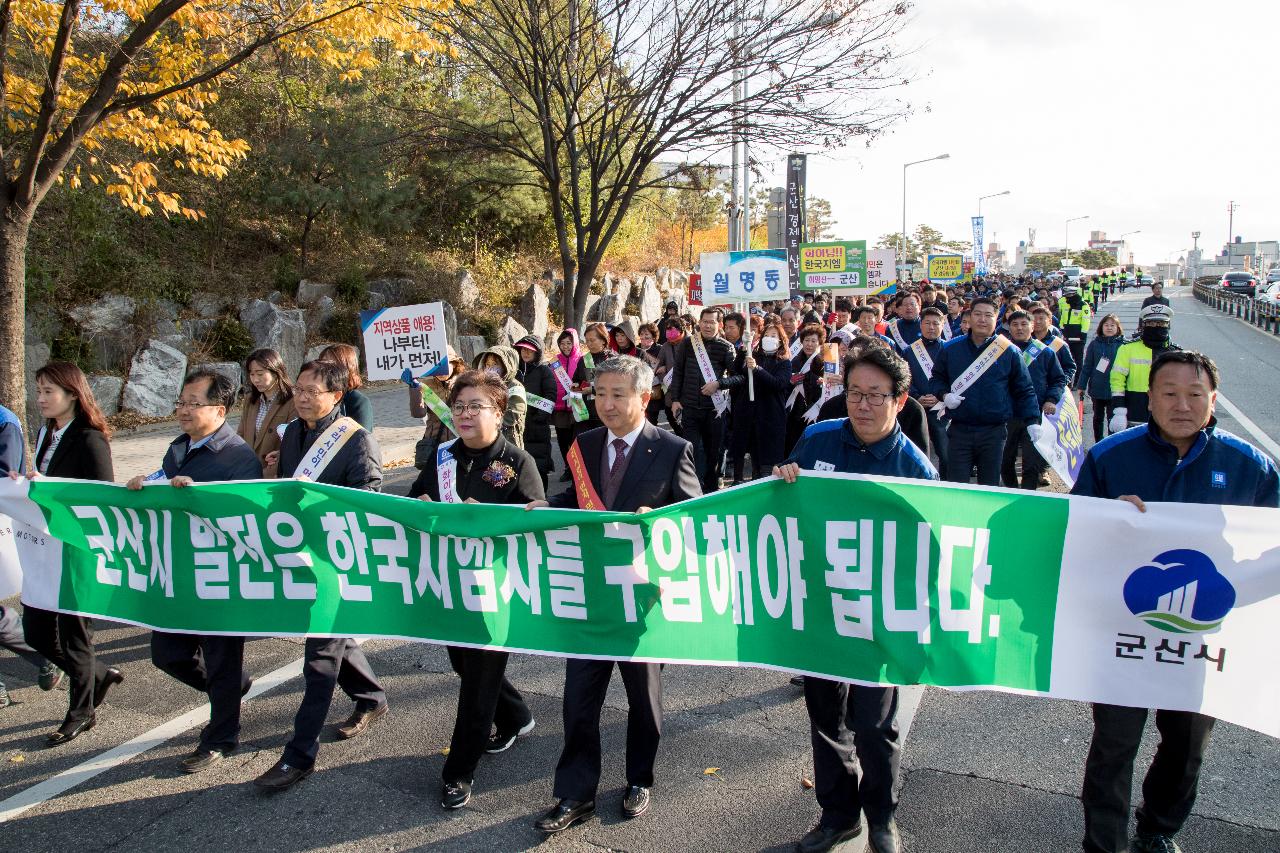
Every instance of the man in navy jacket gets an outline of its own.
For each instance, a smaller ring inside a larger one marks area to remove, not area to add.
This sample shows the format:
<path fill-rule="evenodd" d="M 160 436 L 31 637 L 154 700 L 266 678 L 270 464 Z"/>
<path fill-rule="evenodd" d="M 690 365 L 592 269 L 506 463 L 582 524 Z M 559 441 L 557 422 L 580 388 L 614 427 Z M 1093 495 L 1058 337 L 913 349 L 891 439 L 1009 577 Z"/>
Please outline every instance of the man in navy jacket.
<path fill-rule="evenodd" d="M 1032 319 L 1026 312 L 1016 311 L 1009 316 L 1010 337 L 1026 366 L 1035 391 L 1037 404 L 1043 414 L 1054 415 L 1066 387 L 1067 379 L 1052 348 L 1032 338 Z M 1002 459 L 1001 473 L 1003 484 L 1010 489 L 1019 487 L 1015 464 L 1020 451 L 1022 455 L 1021 489 L 1035 490 L 1047 464 L 1034 445 L 1040 426 L 1039 421 L 1029 424 L 1015 417 L 1007 424 L 1007 436 Z"/>
<path fill-rule="evenodd" d="M 1208 357 L 1192 351 L 1169 351 L 1158 356 L 1150 370 L 1150 421 L 1111 436 L 1091 447 L 1072 490 L 1073 494 L 1125 500 L 1144 512 L 1146 500 L 1280 508 L 1280 478 L 1275 464 L 1249 443 L 1217 428 L 1213 415 L 1218 385 L 1218 369 Z M 1215 719 L 1196 713 L 1159 709 L 1154 712 L 1161 739 L 1143 786 L 1144 802 L 1137 812 L 1137 835 L 1131 842 L 1127 835 L 1133 764 L 1148 716 L 1148 709 L 1094 704 L 1094 733 L 1086 762 L 1082 801 L 1085 817 L 1084 850 L 1095 853 L 1163 851 L 1178 850 L 1172 839 L 1192 810 L 1199 772 Z"/>
<path fill-rule="evenodd" d="M 949 419 L 947 480 L 967 483 L 976 464 L 979 485 L 999 486 L 999 472 L 1006 435 L 1006 424 L 1015 417 L 1028 424 L 1039 422 L 1040 412 L 1031 380 L 1019 354 L 1009 341 L 995 334 L 997 306 L 993 300 L 981 296 L 973 301 L 970 311 L 970 334 L 945 344 L 934 370 L 929 392 L 945 405 Z M 979 360 L 990 358 L 992 363 L 964 388 L 966 372 Z"/>
<path fill-rule="evenodd" d="M 815 795 L 823 811 L 818 825 L 801 839 L 796 848 L 803 853 L 828 851 L 861 833 L 861 814 L 865 811 L 870 829 L 869 845 L 873 853 L 898 853 L 899 841 L 895 818 L 900 747 L 897 722 L 898 688 L 872 687 L 808 676 L 804 678 L 805 700 L 810 719 L 815 773 Z M 903 435 L 895 420 L 909 397 L 910 372 L 906 363 L 891 351 L 871 346 L 845 362 L 847 419 L 821 421 L 807 428 L 787 461 L 773 472 L 793 484 L 802 469 L 938 480 L 938 475 L 925 454 Z"/>
<path fill-rule="evenodd" d="M 947 431 L 939 413 L 931 408 L 939 402 L 930 392 L 929 388 L 934 368 L 941 355 L 941 351 L 945 343 L 941 337 L 946 318 L 942 310 L 936 307 L 928 307 L 921 312 L 921 337 L 901 354 L 911 370 L 911 385 L 909 394 L 925 408 L 930 443 L 937 456 L 940 470 L 946 470 L 948 462 Z M 924 349 L 924 359 L 918 349 Z"/>
<path fill-rule="evenodd" d="M 236 389 L 227 377 L 209 369 L 196 369 L 185 378 L 177 407 L 177 418 L 183 433 L 168 446 L 161 469 L 149 476 L 136 476 L 127 483 L 129 489 L 141 489 L 144 482 L 167 480 L 172 486 L 182 488 L 197 482 L 261 479 L 262 465 L 254 450 L 226 422 L 226 413 L 235 401 Z M 238 746 L 241 698 L 252 683 L 243 668 L 244 637 L 185 634 L 152 631 L 151 650 L 153 664 L 176 679 L 210 696 L 210 723 L 201 731 L 199 746 L 179 763 L 181 771 L 194 774 L 212 767 Z"/>

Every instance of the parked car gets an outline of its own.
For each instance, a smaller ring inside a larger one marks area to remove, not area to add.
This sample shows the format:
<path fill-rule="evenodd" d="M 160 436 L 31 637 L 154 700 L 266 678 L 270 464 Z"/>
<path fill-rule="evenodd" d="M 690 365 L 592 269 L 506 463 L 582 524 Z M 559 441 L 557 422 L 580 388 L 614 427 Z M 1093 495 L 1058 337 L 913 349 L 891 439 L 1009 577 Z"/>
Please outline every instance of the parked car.
<path fill-rule="evenodd" d="M 1280 308 L 1280 281 L 1268 284 L 1264 290 L 1255 297 L 1258 302 L 1265 303 L 1269 303 L 1271 306 Z"/>
<path fill-rule="evenodd" d="M 1140 277 L 1139 281 L 1141 286 L 1151 287 L 1154 282 L 1153 276 L 1145 274 Z"/>
<path fill-rule="evenodd" d="M 1273 268 L 1267 273 L 1266 282 L 1269 285 L 1275 283 L 1280 282 L 1280 266 L 1278 266 Z"/>
<path fill-rule="evenodd" d="M 1244 271 L 1232 271 L 1223 274 L 1219 282 L 1219 288 L 1225 292 L 1243 294 L 1253 298 L 1256 294 L 1258 287 L 1258 279 L 1251 273 Z"/>

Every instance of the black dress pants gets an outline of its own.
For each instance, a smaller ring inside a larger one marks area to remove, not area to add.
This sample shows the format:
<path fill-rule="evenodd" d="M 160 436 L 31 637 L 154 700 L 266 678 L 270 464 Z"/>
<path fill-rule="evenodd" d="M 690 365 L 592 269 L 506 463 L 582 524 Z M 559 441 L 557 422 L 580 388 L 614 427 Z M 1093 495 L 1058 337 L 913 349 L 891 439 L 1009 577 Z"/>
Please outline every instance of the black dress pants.
<path fill-rule="evenodd" d="M 153 631 L 151 641 L 152 660 L 154 665 L 177 680 L 209 696 L 211 708 L 210 722 L 201 732 L 200 749 L 230 751 L 237 747 L 240 728 L 241 697 L 249 688 L 251 680 L 243 669 L 244 637 L 181 634 Z"/>
<path fill-rule="evenodd" d="M 720 469 L 725 422 L 725 418 L 717 415 L 714 407 L 709 405 L 705 408 L 696 409 L 686 406 L 682 408 L 682 418 L 683 436 L 692 445 L 695 467 L 702 482 L 704 494 L 719 490 Z"/>
<path fill-rule="evenodd" d="M 987 486 L 999 486 L 1001 461 L 1006 437 L 1005 424 L 974 426 L 951 421 L 948 430 L 948 461 L 946 479 L 951 482 L 968 483 L 973 467 L 977 467 L 977 484 Z"/>
<path fill-rule="evenodd" d="M 340 687 L 356 704 L 356 710 L 365 711 L 386 703 L 386 695 L 373 672 L 365 655 L 356 642 L 349 638 L 307 638 L 305 645 L 303 676 L 305 685 L 303 699 L 295 718 L 294 734 L 284 750 L 284 761 L 292 766 L 307 768 L 313 766 L 318 750 L 319 738 L 331 705 L 335 687 Z"/>
<path fill-rule="evenodd" d="M 1095 443 L 1106 437 L 1110 432 L 1109 422 L 1118 404 L 1117 398 L 1101 398 L 1091 397 L 1092 407 L 1092 425 Z"/>
<path fill-rule="evenodd" d="M 65 720 L 69 722 L 81 722 L 94 716 L 94 697 L 106 676 L 107 666 L 96 659 L 93 643 L 92 621 L 87 617 L 64 614 L 24 605 L 23 612 L 24 635 L 28 644 L 56 666 L 67 674 L 70 683 L 69 694 L 69 707 Z"/>
<path fill-rule="evenodd" d="M 600 716 L 615 662 L 569 658 L 566 663 L 566 680 L 563 704 L 565 743 L 555 772 L 554 795 L 557 799 L 587 801 L 595 799 L 601 773 Z M 661 735 L 662 709 L 660 664 L 617 662 L 628 698 L 628 717 L 626 751 L 626 780 L 629 785 L 651 787 L 654 783 L 654 765 Z"/>
<path fill-rule="evenodd" d="M 452 667 L 460 677 L 457 711 L 449 752 L 442 771 L 442 779 L 446 782 L 473 782 L 476 768 L 487 745 L 491 730 L 495 725 L 498 734 L 513 734 L 532 720 L 532 715 L 522 696 L 504 675 L 509 656 L 507 652 L 449 646 L 447 650 Z"/>
<path fill-rule="evenodd" d="M 1048 465 L 1035 447 L 1028 434 L 1026 424 L 1019 419 L 1007 423 L 1007 434 L 1002 454 L 1001 475 L 1003 485 L 1007 488 L 1037 489 L 1041 475 L 1047 470 Z M 1019 482 L 1016 464 L 1020 452 L 1022 457 L 1021 482 Z"/>
<path fill-rule="evenodd" d="M 896 791 L 901 751 L 897 721 L 898 691 L 897 687 L 870 687 L 806 676 L 804 680 L 805 703 L 810 718 L 814 768 L 815 796 L 822 810 L 821 826 L 841 830 L 857 825 L 864 810 L 870 823 L 884 824 L 894 817 L 898 800 Z"/>
<path fill-rule="evenodd" d="M 1086 763 L 1082 797 L 1085 819 L 1084 850 L 1094 853 L 1119 853 L 1129 848 L 1129 810 L 1135 757 L 1139 749 L 1149 710 L 1098 703 L 1093 705 L 1094 731 Z M 1172 836 L 1180 829 L 1190 813 L 1196 797 L 1199 772 L 1215 720 L 1199 713 L 1156 709 L 1155 720 L 1161 739 L 1143 783 L 1143 803 L 1136 812 L 1138 834 Z"/>

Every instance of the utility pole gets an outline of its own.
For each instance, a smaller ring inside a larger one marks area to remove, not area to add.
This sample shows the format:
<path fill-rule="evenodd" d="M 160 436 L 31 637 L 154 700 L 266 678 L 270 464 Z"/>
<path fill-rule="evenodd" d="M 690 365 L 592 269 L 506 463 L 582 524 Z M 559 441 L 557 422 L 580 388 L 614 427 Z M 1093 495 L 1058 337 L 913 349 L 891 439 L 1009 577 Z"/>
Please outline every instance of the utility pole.
<path fill-rule="evenodd" d="M 1233 243 L 1234 237 L 1234 230 L 1233 225 L 1234 213 L 1239 207 L 1238 203 L 1231 201 L 1228 208 L 1229 216 L 1229 229 L 1227 255 L 1229 260 L 1231 251 L 1229 246 Z"/>

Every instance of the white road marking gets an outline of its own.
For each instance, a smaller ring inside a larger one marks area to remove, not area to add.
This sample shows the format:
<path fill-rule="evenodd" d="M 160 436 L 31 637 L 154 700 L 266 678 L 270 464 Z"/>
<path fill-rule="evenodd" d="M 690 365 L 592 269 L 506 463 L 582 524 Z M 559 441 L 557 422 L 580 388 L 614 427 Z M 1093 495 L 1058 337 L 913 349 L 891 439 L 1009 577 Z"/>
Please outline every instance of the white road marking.
<path fill-rule="evenodd" d="M 1268 435 L 1240 409 L 1219 391 L 1217 401 L 1263 448 L 1267 450 L 1274 459 L 1280 462 L 1280 445 Z"/>
<path fill-rule="evenodd" d="M 188 730 L 208 720 L 211 706 L 205 703 L 122 744 L 20 792 L 0 802 L 0 823 L 4 823 L 37 806 L 133 758 L 161 745 Z M 245 699 L 251 699 L 301 674 L 304 660 L 300 658 L 256 680 Z"/>

